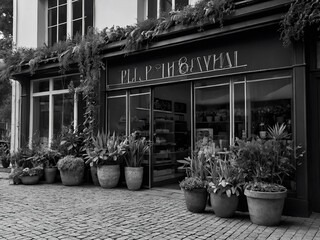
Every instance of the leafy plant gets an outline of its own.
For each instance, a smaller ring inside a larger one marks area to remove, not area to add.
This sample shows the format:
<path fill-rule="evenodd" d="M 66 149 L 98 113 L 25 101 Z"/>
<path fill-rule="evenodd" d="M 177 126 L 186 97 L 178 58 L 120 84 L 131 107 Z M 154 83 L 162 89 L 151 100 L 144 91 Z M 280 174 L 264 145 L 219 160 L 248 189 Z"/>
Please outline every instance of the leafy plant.
<path fill-rule="evenodd" d="M 122 155 L 126 153 L 124 143 L 120 138 L 120 137 L 113 133 L 113 135 L 107 134 L 103 132 L 98 132 L 97 136 L 92 138 L 92 142 L 93 148 L 91 149 L 87 149 L 86 158 L 87 159 L 86 164 L 92 164 L 97 166 L 104 165 L 110 165 L 117 164 L 117 162 Z"/>
<path fill-rule="evenodd" d="M 22 172 L 20 172 L 19 177 L 20 178 L 26 176 L 37 176 L 35 175 L 41 176 L 43 173 L 43 167 L 39 165 L 40 166 L 38 166 L 31 168 L 26 168 L 22 169 Z"/>
<path fill-rule="evenodd" d="M 241 187 L 244 181 L 241 171 L 236 167 L 231 158 L 231 154 L 229 160 L 225 159 L 223 160 L 219 157 L 212 158 L 209 162 L 210 167 L 209 168 L 209 175 L 208 177 L 209 181 L 208 188 L 208 192 L 213 193 L 220 195 L 225 194 L 229 197 L 233 194 L 239 196 L 240 192 L 242 188 Z"/>
<path fill-rule="evenodd" d="M 281 39 L 282 39 L 284 45 L 287 46 L 293 41 L 303 39 L 305 31 L 307 27 L 312 27 L 312 26 L 316 27 L 319 32 L 320 28 L 320 4 L 319 0 L 295 0 L 291 5 L 289 10 L 284 16 L 280 24 Z"/>
<path fill-rule="evenodd" d="M 287 189 L 283 186 L 278 184 L 274 184 L 263 182 L 251 182 L 246 184 L 245 188 L 248 190 L 263 192 L 283 192 Z"/>
<path fill-rule="evenodd" d="M 34 156 L 32 156 L 33 160 L 43 164 L 43 166 L 48 167 L 54 167 L 58 164 L 57 163 L 61 156 L 61 153 L 56 150 L 52 149 L 45 147 L 47 148 L 43 148 L 36 152 Z"/>
<path fill-rule="evenodd" d="M 84 161 L 82 158 L 73 156 L 74 155 L 67 155 L 58 161 L 57 166 L 60 171 L 72 171 L 79 172 L 83 171 L 84 167 Z"/>
<path fill-rule="evenodd" d="M 125 152 L 124 156 L 126 164 L 129 167 L 140 167 L 144 158 L 144 156 L 148 153 L 149 153 L 151 145 L 151 142 L 149 141 L 144 137 L 139 136 L 138 132 L 134 132 L 124 140 L 123 147 Z"/>
<path fill-rule="evenodd" d="M 201 189 L 206 188 L 207 184 L 207 182 L 197 177 L 189 177 L 187 178 L 186 178 L 179 184 L 181 188 L 188 190 L 199 189 Z"/>
<path fill-rule="evenodd" d="M 71 155 L 75 155 L 73 156 L 80 157 L 84 152 L 84 138 L 82 132 L 75 130 L 74 130 L 72 126 L 71 126 L 63 128 L 60 138 L 61 140 L 60 145 L 58 149 L 62 156 Z"/>

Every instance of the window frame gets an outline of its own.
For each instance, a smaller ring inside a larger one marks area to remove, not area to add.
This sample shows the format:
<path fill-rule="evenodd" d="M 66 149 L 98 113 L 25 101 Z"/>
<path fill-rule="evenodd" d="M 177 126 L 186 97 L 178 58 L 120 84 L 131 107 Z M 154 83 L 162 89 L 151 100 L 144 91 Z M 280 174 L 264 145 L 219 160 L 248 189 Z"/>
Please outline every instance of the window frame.
<path fill-rule="evenodd" d="M 44 78 L 32 80 L 30 83 L 30 113 L 29 120 L 30 118 L 29 127 L 29 148 L 32 148 L 32 144 L 34 131 L 34 98 L 39 97 L 45 96 L 49 96 L 49 120 L 48 147 L 50 148 L 52 143 L 54 127 L 54 102 L 53 97 L 57 95 L 67 94 L 69 93 L 69 89 L 68 88 L 64 89 L 54 90 L 54 80 L 63 77 L 77 76 L 78 75 L 80 79 L 80 75 L 78 73 L 74 73 L 76 74 L 71 74 L 62 76 L 58 76 L 50 78 Z M 42 81 L 45 80 L 49 81 L 49 90 L 47 91 L 33 93 L 34 84 L 35 82 L 40 81 Z M 78 125 L 78 93 L 74 93 L 73 102 L 74 104 L 73 115 L 74 131 L 76 126 Z"/>

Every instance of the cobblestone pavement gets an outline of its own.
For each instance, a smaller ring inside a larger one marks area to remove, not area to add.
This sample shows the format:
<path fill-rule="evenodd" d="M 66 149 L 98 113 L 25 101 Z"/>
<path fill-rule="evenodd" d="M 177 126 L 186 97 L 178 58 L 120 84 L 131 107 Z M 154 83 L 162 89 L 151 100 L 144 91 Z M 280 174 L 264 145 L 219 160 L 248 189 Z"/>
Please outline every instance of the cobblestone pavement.
<path fill-rule="evenodd" d="M 0 177 L 0 239 L 99 239 L 198 239 L 244 239 L 248 240 L 255 239 L 320 239 L 320 214 L 312 214 L 310 218 L 301 218 L 283 217 L 282 225 L 275 227 L 265 227 L 252 224 L 247 214 L 238 213 L 233 219 L 223 219 L 215 216 L 209 208 L 204 214 L 194 214 L 187 211 L 181 191 L 158 189 L 135 191 L 129 191 L 125 189 L 104 189 L 90 185 L 67 187 L 60 184 L 42 184 L 30 186 L 22 185 L 9 185 L 2 173 Z"/>

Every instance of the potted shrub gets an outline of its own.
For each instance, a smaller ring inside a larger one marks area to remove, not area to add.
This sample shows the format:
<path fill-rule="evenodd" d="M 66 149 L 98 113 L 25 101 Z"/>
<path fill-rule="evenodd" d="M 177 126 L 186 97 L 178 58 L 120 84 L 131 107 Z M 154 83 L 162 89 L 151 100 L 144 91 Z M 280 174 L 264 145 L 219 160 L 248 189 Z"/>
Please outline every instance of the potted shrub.
<path fill-rule="evenodd" d="M 44 174 L 46 182 L 50 184 L 55 182 L 57 173 L 57 163 L 61 157 L 61 154 L 56 150 L 46 148 L 42 150 L 39 156 L 39 157 L 43 158 L 44 166 Z"/>
<path fill-rule="evenodd" d="M 206 187 L 207 187 L 206 174 L 206 163 L 208 155 L 200 151 L 195 153 L 193 158 L 189 157 L 184 160 L 178 160 L 178 162 L 184 164 L 180 169 L 186 169 L 187 176 L 181 183 L 180 181 L 180 186 L 184 193 L 187 209 L 192 212 L 199 213 L 204 211 L 206 207 L 208 193 Z"/>
<path fill-rule="evenodd" d="M 140 189 L 142 183 L 143 177 L 143 171 L 142 162 L 146 154 L 149 153 L 151 142 L 144 137 L 139 136 L 139 135 L 136 131 L 129 136 L 125 139 L 124 144 L 125 153 L 124 156 L 126 164 L 125 171 L 125 178 L 128 190 L 136 190 Z"/>
<path fill-rule="evenodd" d="M 256 224 L 269 226 L 276 225 L 280 223 L 284 203 L 287 193 L 287 189 L 281 184 L 285 176 L 289 176 L 295 171 L 295 164 L 297 159 L 302 159 L 304 154 L 299 145 L 295 150 L 300 152 L 296 159 L 292 146 L 292 142 L 285 130 L 286 127 L 283 123 L 280 127 L 277 123 L 273 128 L 268 128 L 268 139 L 265 140 L 259 139 L 246 142 L 238 140 L 237 142 L 239 146 L 237 147 L 235 152 L 237 156 L 236 160 L 250 182 L 246 184 L 244 192 L 247 198 L 250 217 L 251 221 Z M 244 165 L 248 169 L 243 169 Z M 243 163 L 247 161 L 245 165 Z"/>
<path fill-rule="evenodd" d="M 106 188 L 112 188 L 118 185 L 120 174 L 120 167 L 118 163 L 119 158 L 125 153 L 124 145 L 119 136 L 116 136 L 114 132 L 113 135 L 98 132 L 97 136 L 92 138 L 92 142 L 93 148 L 91 149 L 87 149 L 87 159 L 86 164 L 87 163 L 97 166 L 97 174 L 99 182 L 101 187 Z"/>
<path fill-rule="evenodd" d="M 208 191 L 210 195 L 210 199 L 211 205 L 216 215 L 220 217 L 228 218 L 233 216 L 237 208 L 238 204 L 238 197 L 240 193 L 243 182 L 241 173 L 238 169 L 234 164 L 232 160 L 232 156 L 233 155 L 229 154 L 229 160 L 225 159 L 223 160 L 219 157 L 212 158 L 209 162 L 209 173 L 210 173 L 208 177 L 209 181 L 208 186 Z"/>
<path fill-rule="evenodd" d="M 60 172 L 61 178 L 63 185 L 69 186 L 80 185 L 82 182 L 84 174 L 84 161 L 82 158 L 73 156 L 74 155 L 67 155 L 58 161 L 57 166 Z"/>
<path fill-rule="evenodd" d="M 30 168 L 26 168 L 22 169 L 22 170 L 19 174 L 19 178 L 20 178 L 22 183 L 26 185 L 30 185 L 37 184 L 39 181 L 43 171 L 43 167 L 41 166 L 35 166 L 37 167 Z"/>

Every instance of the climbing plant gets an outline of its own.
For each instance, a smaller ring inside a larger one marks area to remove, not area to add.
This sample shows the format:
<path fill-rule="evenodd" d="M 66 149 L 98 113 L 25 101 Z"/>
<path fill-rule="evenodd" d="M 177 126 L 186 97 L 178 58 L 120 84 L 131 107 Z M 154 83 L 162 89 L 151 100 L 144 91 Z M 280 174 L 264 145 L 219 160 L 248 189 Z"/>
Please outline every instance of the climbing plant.
<path fill-rule="evenodd" d="M 282 39 L 284 45 L 287 46 L 294 40 L 299 40 L 303 39 L 306 28 L 314 26 L 319 32 L 320 28 L 320 0 L 295 0 L 291 5 L 280 24 L 281 39 Z"/>

